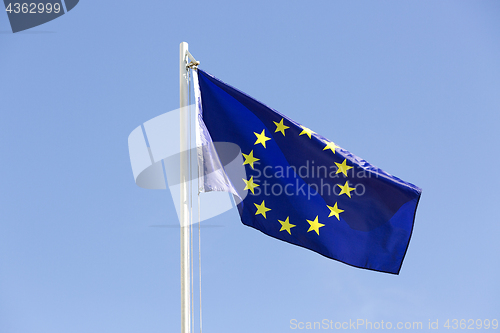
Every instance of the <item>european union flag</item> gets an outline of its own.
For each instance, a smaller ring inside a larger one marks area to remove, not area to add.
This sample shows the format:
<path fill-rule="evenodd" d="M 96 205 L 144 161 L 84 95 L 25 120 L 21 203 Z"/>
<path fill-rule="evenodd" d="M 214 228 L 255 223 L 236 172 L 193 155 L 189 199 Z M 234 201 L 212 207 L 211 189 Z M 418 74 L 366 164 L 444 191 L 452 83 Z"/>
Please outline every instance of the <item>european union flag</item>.
<path fill-rule="evenodd" d="M 270 236 L 314 251 L 329 258 L 357 267 L 395 274 L 399 273 L 411 237 L 416 210 L 421 193 L 421 189 L 387 173 L 356 156 L 306 127 L 301 125 L 198 68 L 199 89 L 201 93 L 201 106 L 200 125 L 205 131 L 205 141 L 230 142 L 239 146 L 243 156 L 246 175 L 243 179 L 228 179 L 241 195 L 241 188 L 249 193 L 237 205 L 242 222 Z M 215 147 L 213 154 L 220 154 Z"/>

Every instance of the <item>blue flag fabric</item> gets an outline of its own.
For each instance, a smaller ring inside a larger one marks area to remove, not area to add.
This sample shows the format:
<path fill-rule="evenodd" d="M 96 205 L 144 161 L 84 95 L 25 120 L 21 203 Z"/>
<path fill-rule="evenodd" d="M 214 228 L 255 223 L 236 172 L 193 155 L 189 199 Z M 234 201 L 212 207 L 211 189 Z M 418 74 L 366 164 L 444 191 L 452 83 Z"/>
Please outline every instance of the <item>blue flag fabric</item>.
<path fill-rule="evenodd" d="M 201 121 L 208 131 L 213 142 L 230 142 L 239 146 L 243 155 L 246 177 L 242 179 L 230 179 L 231 183 L 241 185 L 234 187 L 249 191 L 237 205 L 241 219 L 244 224 L 283 241 L 307 248 L 327 257 L 356 267 L 390 273 L 399 274 L 410 240 L 421 189 L 383 171 L 332 142 L 198 68 L 198 76 L 202 110 Z"/>

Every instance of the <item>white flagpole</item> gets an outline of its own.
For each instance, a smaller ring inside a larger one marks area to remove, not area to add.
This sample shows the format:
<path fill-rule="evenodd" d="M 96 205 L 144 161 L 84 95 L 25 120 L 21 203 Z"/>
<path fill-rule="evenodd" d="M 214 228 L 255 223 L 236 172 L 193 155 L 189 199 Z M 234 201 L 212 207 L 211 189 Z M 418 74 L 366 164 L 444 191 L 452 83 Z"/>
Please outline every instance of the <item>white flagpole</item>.
<path fill-rule="evenodd" d="M 181 268 L 181 333 L 191 333 L 190 302 L 190 241 L 189 224 L 190 220 L 189 201 L 190 196 L 188 156 L 190 147 L 188 146 L 190 131 L 189 117 L 187 109 L 189 103 L 188 98 L 189 94 L 188 75 L 186 58 L 188 53 L 188 43 L 182 42 L 180 45 L 180 104 L 181 111 L 180 116 L 180 179 L 181 184 L 180 191 L 180 226 Z"/>

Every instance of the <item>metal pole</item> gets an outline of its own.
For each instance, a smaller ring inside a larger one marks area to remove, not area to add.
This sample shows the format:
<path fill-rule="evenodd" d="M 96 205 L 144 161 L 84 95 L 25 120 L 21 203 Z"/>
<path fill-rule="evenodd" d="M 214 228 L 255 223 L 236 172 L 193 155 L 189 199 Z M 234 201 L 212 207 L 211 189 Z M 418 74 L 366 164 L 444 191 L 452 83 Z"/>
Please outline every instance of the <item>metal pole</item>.
<path fill-rule="evenodd" d="M 181 183 L 180 192 L 180 236 L 181 258 L 181 333 L 191 333 L 190 302 L 190 257 L 189 208 L 190 187 L 189 186 L 189 173 L 188 156 L 190 147 L 188 146 L 190 131 L 190 127 L 187 108 L 189 103 L 188 98 L 189 89 L 188 82 L 188 72 L 186 66 L 186 56 L 188 49 L 188 43 L 182 42 L 180 46 L 180 109 L 180 179 Z"/>

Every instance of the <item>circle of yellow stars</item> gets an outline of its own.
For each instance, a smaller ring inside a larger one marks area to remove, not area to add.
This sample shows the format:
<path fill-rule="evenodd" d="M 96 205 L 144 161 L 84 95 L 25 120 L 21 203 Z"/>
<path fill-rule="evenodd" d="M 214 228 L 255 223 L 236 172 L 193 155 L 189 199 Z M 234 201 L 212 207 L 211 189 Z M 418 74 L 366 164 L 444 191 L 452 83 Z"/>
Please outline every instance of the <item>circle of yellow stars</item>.
<path fill-rule="evenodd" d="M 326 225 L 319 221 L 319 214 L 313 220 L 305 219 L 309 226 L 308 232 L 314 232 L 319 236 L 321 228 Z M 266 136 L 266 131 L 264 128 L 260 133 L 254 132 L 256 137 L 255 146 L 262 145 L 266 150 L 266 144 L 271 138 Z M 251 150 L 248 154 L 242 153 L 244 160 L 243 165 L 248 165 L 253 169 L 256 162 L 261 159 L 254 157 L 254 150 Z M 297 225 L 290 223 L 288 216 L 283 220 L 277 220 L 281 225 L 280 232 L 284 231 L 292 236 L 292 229 Z M 255 215 L 261 215 L 267 220 L 266 213 L 273 210 L 265 205 L 265 200 L 260 204 L 254 203 L 256 210 Z M 341 163 L 334 162 L 337 167 L 336 174 L 342 173 L 346 177 L 348 176 L 347 172 L 354 167 L 347 165 L 347 158 Z M 345 211 L 338 207 L 338 202 L 335 202 L 334 207 L 327 205 L 327 207 L 330 211 L 328 218 L 333 217 L 340 221 L 340 214 Z M 344 194 L 351 198 L 351 192 L 356 189 L 350 186 L 347 180 L 344 185 L 336 184 L 340 189 L 339 197 Z M 285 138 L 286 132 L 290 127 L 283 123 L 284 117 L 279 122 L 273 121 L 276 127 L 274 134 L 280 132 Z M 245 184 L 244 190 L 249 190 L 255 195 L 255 188 L 260 186 L 253 181 L 253 176 L 248 179 L 242 179 Z M 325 145 L 323 149 L 325 151 L 330 150 L 334 155 L 338 146 L 332 142 L 327 140 L 321 140 Z M 306 135 L 310 140 L 316 133 L 307 127 L 300 125 L 302 130 L 298 136 Z"/>

